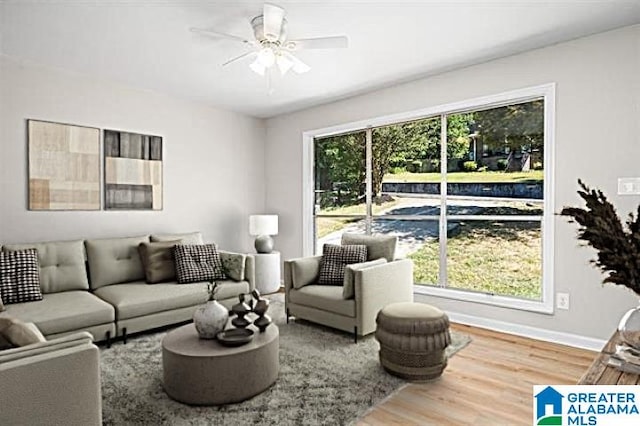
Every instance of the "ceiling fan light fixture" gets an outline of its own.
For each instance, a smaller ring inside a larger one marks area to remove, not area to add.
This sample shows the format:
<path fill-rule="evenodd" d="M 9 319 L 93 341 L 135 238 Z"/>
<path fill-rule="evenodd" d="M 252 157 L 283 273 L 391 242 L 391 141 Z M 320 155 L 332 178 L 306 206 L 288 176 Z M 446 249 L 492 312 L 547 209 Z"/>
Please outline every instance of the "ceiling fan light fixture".
<path fill-rule="evenodd" d="M 272 48 L 270 46 L 262 48 L 259 52 L 257 59 L 265 68 L 269 68 L 274 65 L 276 56 Z"/>
<path fill-rule="evenodd" d="M 259 57 L 249 65 L 250 69 L 260 76 L 264 76 L 265 74 L 266 69 L 267 69 L 261 61 Z"/>
<path fill-rule="evenodd" d="M 294 63 L 289 59 L 281 54 L 279 54 L 276 58 L 276 63 L 282 75 L 285 75 L 294 65 Z"/>

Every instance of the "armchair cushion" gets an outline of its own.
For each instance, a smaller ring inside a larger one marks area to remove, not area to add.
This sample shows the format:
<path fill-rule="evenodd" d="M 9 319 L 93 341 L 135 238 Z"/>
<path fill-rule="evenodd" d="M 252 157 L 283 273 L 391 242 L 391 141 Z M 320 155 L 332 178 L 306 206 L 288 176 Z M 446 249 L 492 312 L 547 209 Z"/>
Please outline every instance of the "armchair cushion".
<path fill-rule="evenodd" d="M 176 245 L 173 250 L 176 267 L 176 273 L 178 284 L 226 279 L 219 253 L 215 244 L 207 244 L 203 245 Z"/>
<path fill-rule="evenodd" d="M 355 299 L 345 300 L 342 296 L 342 287 L 331 285 L 308 285 L 298 290 L 294 289 L 290 291 L 289 297 L 292 303 L 315 308 L 340 315 L 354 318 L 356 315 Z"/>
<path fill-rule="evenodd" d="M 13 347 L 21 347 L 36 343 L 45 342 L 46 340 L 36 325 L 30 322 L 24 322 L 14 318 L 0 318 L 0 336 L 7 340 Z"/>
<path fill-rule="evenodd" d="M 320 265 L 320 270 L 318 282 L 319 285 L 334 285 L 341 286 L 344 280 L 345 266 L 351 264 L 364 262 L 367 257 L 367 249 L 365 245 L 340 245 L 325 244 L 323 247 L 323 254 Z"/>
<path fill-rule="evenodd" d="M 291 267 L 293 288 L 299 289 L 305 286 L 316 282 L 320 271 L 321 256 L 315 256 L 313 257 L 301 258 L 295 259 L 290 261 Z"/>
<path fill-rule="evenodd" d="M 368 235 L 348 233 L 343 233 L 341 241 L 341 245 L 365 245 L 367 248 L 367 260 L 374 260 L 380 258 L 385 258 L 388 262 L 392 262 L 394 260 L 397 241 L 397 236 L 389 235 Z"/>
<path fill-rule="evenodd" d="M 355 276 L 354 272 L 358 270 L 366 269 L 366 268 L 387 263 L 387 259 L 382 258 L 374 260 L 355 264 L 348 265 L 345 267 L 343 285 L 343 299 L 352 299 L 355 294 L 354 286 Z"/>

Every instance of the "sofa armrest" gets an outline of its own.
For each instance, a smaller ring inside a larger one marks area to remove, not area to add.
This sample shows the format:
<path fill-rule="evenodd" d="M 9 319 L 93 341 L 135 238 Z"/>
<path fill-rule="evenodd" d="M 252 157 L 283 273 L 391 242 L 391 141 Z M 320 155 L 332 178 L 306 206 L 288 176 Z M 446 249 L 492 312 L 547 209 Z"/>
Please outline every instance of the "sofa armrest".
<path fill-rule="evenodd" d="M 0 411 L 3 424 L 25 424 L 36 425 L 69 424 L 100 425 L 102 420 L 99 356 L 99 349 L 93 344 L 90 333 L 83 332 L 49 341 L 3 351 L 0 357 L 0 397 Z"/>
<path fill-rule="evenodd" d="M 403 259 L 359 270 L 354 272 L 354 278 L 357 323 L 360 333 L 364 335 L 374 331 L 376 327 L 375 319 L 380 309 L 391 303 L 413 301 L 413 262 L 407 259 Z"/>
<path fill-rule="evenodd" d="M 250 291 L 255 290 L 255 258 L 252 254 L 247 254 L 245 261 L 245 280 L 249 282 Z"/>

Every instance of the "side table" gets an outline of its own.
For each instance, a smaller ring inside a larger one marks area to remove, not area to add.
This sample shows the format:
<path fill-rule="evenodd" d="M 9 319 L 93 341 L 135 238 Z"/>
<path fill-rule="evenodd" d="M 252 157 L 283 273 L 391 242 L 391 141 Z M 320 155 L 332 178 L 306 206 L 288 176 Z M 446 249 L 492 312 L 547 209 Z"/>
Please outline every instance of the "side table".
<path fill-rule="evenodd" d="M 270 253 L 255 253 L 253 254 L 255 261 L 255 285 L 257 290 L 262 294 L 267 294 L 277 292 L 280 287 L 281 272 L 280 259 L 280 253 L 275 251 Z"/>

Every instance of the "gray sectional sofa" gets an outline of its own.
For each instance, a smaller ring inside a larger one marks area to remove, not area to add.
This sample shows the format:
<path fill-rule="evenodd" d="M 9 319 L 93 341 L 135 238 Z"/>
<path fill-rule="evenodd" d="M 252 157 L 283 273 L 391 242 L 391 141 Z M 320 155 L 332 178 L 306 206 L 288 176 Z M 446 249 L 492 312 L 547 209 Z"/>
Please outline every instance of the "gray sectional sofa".
<path fill-rule="evenodd" d="M 27 322 L 35 323 L 47 339 L 65 336 L 80 331 L 90 332 L 95 341 L 109 341 L 116 336 L 126 340 L 127 334 L 153 329 L 190 320 L 197 306 L 206 302 L 208 298 L 207 282 L 180 284 L 174 281 L 151 284 L 146 283 L 144 270 L 137 246 L 142 242 L 179 240 L 184 244 L 203 244 L 202 237 L 198 232 L 186 234 L 149 235 L 139 237 L 16 244 L 5 244 L 0 249 L 7 251 L 29 248 L 37 248 L 40 267 L 40 284 L 43 295 L 42 301 L 6 305 L 0 316 L 11 316 Z M 216 299 L 229 308 L 240 293 L 253 291 L 255 282 L 254 261 L 253 256 L 220 251 L 222 260 L 231 259 L 244 262 L 243 273 L 239 280 L 230 280 L 219 283 Z"/>

